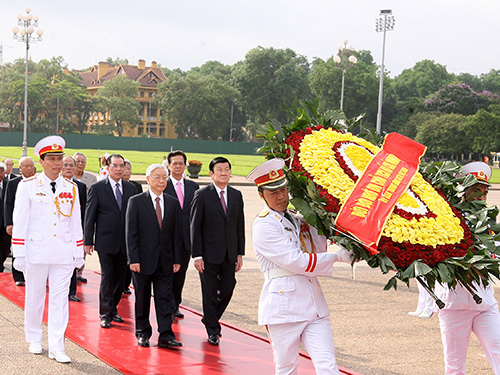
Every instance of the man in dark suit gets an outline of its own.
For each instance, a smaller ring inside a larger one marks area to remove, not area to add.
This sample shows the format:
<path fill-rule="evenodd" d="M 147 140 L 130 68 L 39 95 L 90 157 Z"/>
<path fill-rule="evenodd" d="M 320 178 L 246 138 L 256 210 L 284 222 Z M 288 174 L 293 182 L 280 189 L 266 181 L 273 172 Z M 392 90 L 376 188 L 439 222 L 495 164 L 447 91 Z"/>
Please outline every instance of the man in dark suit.
<path fill-rule="evenodd" d="M 128 259 L 132 273 L 136 300 L 135 305 L 136 333 L 139 346 L 149 346 L 149 339 L 152 334 L 152 328 L 149 321 L 151 294 L 151 285 L 153 285 L 155 307 L 158 324 L 159 336 L 158 346 L 166 348 L 177 348 L 183 345 L 175 339 L 175 335 L 172 330 L 173 314 L 175 310 L 175 303 L 172 291 L 172 275 L 180 269 L 180 260 L 179 244 L 180 236 L 179 226 L 180 218 L 180 209 L 179 202 L 174 198 L 163 193 L 167 183 L 167 174 L 165 168 L 160 164 L 152 164 L 147 169 L 146 174 L 149 190 L 131 198 L 127 209 L 126 220 L 126 234 Z"/>
<path fill-rule="evenodd" d="M 117 306 L 121 298 L 127 261 L 125 241 L 125 216 L 128 199 L 136 193 L 135 187 L 127 181 L 121 180 L 125 166 L 123 157 L 118 154 L 113 154 L 107 160 L 109 176 L 91 185 L 87 199 L 84 229 L 84 244 L 86 255 L 92 255 L 94 247 L 98 253 L 101 271 L 101 278 L 99 296 L 99 310 L 102 328 L 110 328 L 111 321 L 123 322 L 123 318 L 118 315 Z"/>
<path fill-rule="evenodd" d="M 194 265 L 200 274 L 203 303 L 203 321 L 208 334 L 208 342 L 212 345 L 219 345 L 219 340 L 221 329 L 219 321 L 231 299 L 234 288 L 236 284 L 235 273 L 241 269 L 243 262 L 242 258 L 245 251 L 245 238 L 243 200 L 241 192 L 227 185 L 231 174 L 231 164 L 225 157 L 217 157 L 210 162 L 208 171 L 214 183 L 195 192 L 191 208 L 190 232 Z"/>
<path fill-rule="evenodd" d="M 85 214 L 85 210 L 87 198 L 87 186 L 82 182 L 78 181 L 75 177 L 76 163 L 74 159 L 70 156 L 65 156 L 63 159 L 63 165 L 61 171 L 61 175 L 67 179 L 74 182 L 77 185 L 80 203 L 81 211 L 81 224 L 83 230 L 83 226 Z M 77 269 L 75 269 L 71 278 L 70 284 L 69 295 L 68 297 L 70 301 L 77 302 L 82 301 L 76 296 L 77 284 Z"/>
<path fill-rule="evenodd" d="M 195 182 L 188 180 L 183 177 L 186 168 L 187 158 L 183 151 L 177 150 L 169 153 L 167 160 L 170 173 L 165 193 L 178 199 L 181 207 L 181 221 L 180 225 L 181 231 L 181 266 L 178 272 L 174 274 L 173 283 L 173 290 L 176 306 L 175 316 L 182 319 L 184 316 L 179 310 L 179 306 L 182 300 L 182 292 L 191 255 L 190 226 L 190 207 L 195 191 L 199 189 L 199 185 Z"/>
<path fill-rule="evenodd" d="M 5 197 L 5 219 L 6 231 L 9 236 L 12 236 L 13 224 L 13 215 L 16 192 L 20 181 L 31 177 L 35 175 L 34 160 L 30 157 L 22 157 L 19 161 L 19 167 L 21 175 L 10 180 L 7 185 L 7 191 Z M 25 286 L 25 281 L 23 273 L 12 267 L 12 275 L 17 286 Z M 12 259 L 12 263 L 14 263 L 14 256 Z"/>
<path fill-rule="evenodd" d="M 13 169 L 13 163 L 12 159 L 8 158 L 2 160 L 6 167 L 5 174 L 5 179 L 7 182 L 19 176 L 15 175 L 17 174 L 12 173 Z"/>

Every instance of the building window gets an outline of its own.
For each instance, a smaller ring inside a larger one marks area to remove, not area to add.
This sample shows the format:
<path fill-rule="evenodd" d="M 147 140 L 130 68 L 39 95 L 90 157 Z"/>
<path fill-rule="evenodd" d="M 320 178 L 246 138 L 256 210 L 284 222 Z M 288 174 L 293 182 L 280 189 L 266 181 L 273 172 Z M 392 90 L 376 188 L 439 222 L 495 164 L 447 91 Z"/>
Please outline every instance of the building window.
<path fill-rule="evenodd" d="M 144 97 L 144 92 L 142 91 L 140 91 L 140 97 Z"/>

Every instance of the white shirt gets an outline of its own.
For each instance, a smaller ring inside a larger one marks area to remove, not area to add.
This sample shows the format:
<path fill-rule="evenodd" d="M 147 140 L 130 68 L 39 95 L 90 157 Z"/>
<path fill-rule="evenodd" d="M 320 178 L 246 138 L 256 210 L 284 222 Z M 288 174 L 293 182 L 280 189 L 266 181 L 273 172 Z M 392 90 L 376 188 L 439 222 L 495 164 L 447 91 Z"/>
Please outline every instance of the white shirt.
<path fill-rule="evenodd" d="M 217 194 L 220 200 L 220 195 L 221 191 L 224 191 L 224 198 L 226 205 L 227 208 L 227 184 L 226 187 L 224 189 L 220 189 L 218 186 L 213 183 L 214 186 L 217 192 Z"/>
<path fill-rule="evenodd" d="M 163 195 L 157 195 L 150 189 L 149 191 L 153 204 L 154 209 L 156 210 L 156 198 L 158 197 L 160 198 L 159 202 L 161 210 L 162 219 L 163 219 L 164 213 L 164 208 Z"/>

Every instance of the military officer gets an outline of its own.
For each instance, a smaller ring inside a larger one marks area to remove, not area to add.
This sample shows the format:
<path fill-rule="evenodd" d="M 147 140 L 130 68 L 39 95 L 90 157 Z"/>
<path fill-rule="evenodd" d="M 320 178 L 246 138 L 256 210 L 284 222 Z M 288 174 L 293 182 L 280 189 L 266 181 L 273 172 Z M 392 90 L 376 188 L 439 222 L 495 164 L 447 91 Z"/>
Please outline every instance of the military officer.
<path fill-rule="evenodd" d="M 500 375 L 500 316 L 497 302 L 494 296 L 494 291 L 491 284 L 486 287 L 474 283 L 476 292 L 482 299 L 482 303 L 478 304 L 474 301 L 472 296 L 466 289 L 459 285 L 453 290 L 436 282 L 435 294 L 445 303 L 445 307 L 438 312 L 444 354 L 445 374 L 466 374 L 466 360 L 469 341 L 471 332 L 475 333 L 495 374 Z M 490 186 L 491 168 L 485 162 L 472 162 L 463 166 L 462 175 L 473 175 L 478 182 L 465 190 L 464 199 L 468 201 L 475 200 L 485 200 Z"/>
<path fill-rule="evenodd" d="M 265 279 L 260 298 L 258 319 L 260 325 L 266 325 L 273 350 L 276 374 L 297 374 L 299 347 L 301 342 L 309 354 L 318 374 L 340 374 L 335 359 L 334 342 L 327 303 L 323 295 L 317 276 L 332 275 L 333 263 L 337 261 L 350 262 L 352 258 L 351 253 L 342 248 L 337 253 L 327 252 L 327 242 L 325 236 L 320 236 L 314 228 L 307 225 L 298 214 L 291 213 L 288 209 L 289 198 L 288 181 L 283 173 L 284 161 L 280 159 L 272 159 L 255 168 L 246 178 L 256 183 L 260 197 L 264 200 L 266 207 L 254 220 L 252 229 L 254 250 Z"/>
<path fill-rule="evenodd" d="M 49 358 L 62 363 L 68 363 L 72 361 L 64 352 L 64 335 L 68 322 L 69 314 L 67 297 L 71 276 L 75 267 L 80 268 L 83 264 L 83 239 L 78 191 L 76 184 L 60 176 L 65 142 L 61 136 L 48 136 L 39 141 L 34 148 L 35 155 L 39 156 L 43 171 L 39 176 L 26 179 L 19 183 L 14 206 L 12 244 L 15 268 L 25 273 L 26 284 L 25 305 L 25 338 L 29 344 L 29 353 L 42 354 L 42 318 L 45 300 L 47 279 L 49 284 L 48 331 Z"/>

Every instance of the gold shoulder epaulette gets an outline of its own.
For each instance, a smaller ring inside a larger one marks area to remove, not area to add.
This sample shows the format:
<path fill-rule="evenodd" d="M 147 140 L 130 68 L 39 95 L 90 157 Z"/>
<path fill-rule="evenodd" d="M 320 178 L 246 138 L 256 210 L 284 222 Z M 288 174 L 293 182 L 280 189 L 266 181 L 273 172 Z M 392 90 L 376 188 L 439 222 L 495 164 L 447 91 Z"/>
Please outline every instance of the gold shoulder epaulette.
<path fill-rule="evenodd" d="M 270 211 L 266 209 L 262 211 L 261 211 L 258 216 L 259 217 L 264 217 L 268 215 Z"/>
<path fill-rule="evenodd" d="M 77 184 L 73 181 L 65 177 L 64 178 L 65 180 L 75 186 L 77 186 Z"/>
<path fill-rule="evenodd" d="M 36 176 L 32 176 L 32 177 L 24 179 L 22 179 L 22 182 L 25 182 L 30 181 L 36 179 Z"/>

